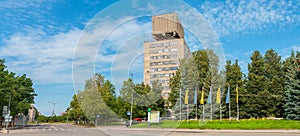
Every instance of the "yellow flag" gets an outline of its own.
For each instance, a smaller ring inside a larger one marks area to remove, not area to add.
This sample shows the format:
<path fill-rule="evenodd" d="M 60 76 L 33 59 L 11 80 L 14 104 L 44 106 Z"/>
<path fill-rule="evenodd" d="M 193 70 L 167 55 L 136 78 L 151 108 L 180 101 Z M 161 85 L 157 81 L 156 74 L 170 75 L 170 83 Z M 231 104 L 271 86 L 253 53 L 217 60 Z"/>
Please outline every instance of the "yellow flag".
<path fill-rule="evenodd" d="M 219 87 L 217 92 L 216 103 L 219 104 L 221 103 L 220 94 L 221 87 Z"/>
<path fill-rule="evenodd" d="M 236 85 L 236 103 L 238 103 L 238 96 L 239 98 L 238 91 L 238 85 Z"/>
<path fill-rule="evenodd" d="M 204 102 L 204 91 L 202 87 L 202 89 L 201 97 L 200 104 L 202 104 L 203 106 Z"/>
<path fill-rule="evenodd" d="M 188 103 L 188 88 L 186 91 L 184 103 L 185 104 L 187 105 Z"/>

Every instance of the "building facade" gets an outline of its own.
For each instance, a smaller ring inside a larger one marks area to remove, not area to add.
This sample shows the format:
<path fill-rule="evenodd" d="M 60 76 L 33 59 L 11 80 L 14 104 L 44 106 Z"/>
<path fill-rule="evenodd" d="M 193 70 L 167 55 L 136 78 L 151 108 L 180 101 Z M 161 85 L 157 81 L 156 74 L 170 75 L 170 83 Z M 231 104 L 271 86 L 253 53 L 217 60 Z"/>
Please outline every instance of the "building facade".
<path fill-rule="evenodd" d="M 37 110 L 33 104 L 32 104 L 30 108 L 29 110 L 28 108 L 28 112 L 29 122 L 33 122 L 36 121 L 36 116 Z"/>
<path fill-rule="evenodd" d="M 191 56 L 191 53 L 184 39 L 184 33 L 183 28 L 180 22 L 176 13 L 170 13 L 168 14 L 164 14 L 152 17 L 152 35 L 155 40 L 150 42 L 146 41 L 144 43 L 144 83 L 150 85 L 156 80 L 162 84 L 163 90 L 162 94 L 166 98 L 168 97 L 168 93 L 170 93 L 170 89 L 169 84 L 170 79 L 176 72 L 179 66 L 181 59 L 187 58 Z"/>

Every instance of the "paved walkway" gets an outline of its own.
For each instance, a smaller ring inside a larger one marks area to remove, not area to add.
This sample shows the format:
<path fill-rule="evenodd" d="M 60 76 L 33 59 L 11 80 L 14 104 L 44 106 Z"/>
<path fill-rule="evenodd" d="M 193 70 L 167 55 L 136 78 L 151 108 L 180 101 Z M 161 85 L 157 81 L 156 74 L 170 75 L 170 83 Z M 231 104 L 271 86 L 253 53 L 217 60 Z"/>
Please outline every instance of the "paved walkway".
<path fill-rule="evenodd" d="M 237 133 L 235 132 L 244 133 L 284 133 L 299 134 L 300 136 L 300 130 L 287 130 L 273 129 L 267 130 L 269 129 L 259 130 L 227 130 L 229 129 L 223 130 L 205 129 L 191 129 L 171 128 L 129 128 L 121 126 L 100 126 L 96 128 L 102 130 L 122 130 L 127 131 L 125 130 L 136 131 L 161 131 L 178 132 L 182 132 L 199 133 L 211 132 L 226 133 Z"/>

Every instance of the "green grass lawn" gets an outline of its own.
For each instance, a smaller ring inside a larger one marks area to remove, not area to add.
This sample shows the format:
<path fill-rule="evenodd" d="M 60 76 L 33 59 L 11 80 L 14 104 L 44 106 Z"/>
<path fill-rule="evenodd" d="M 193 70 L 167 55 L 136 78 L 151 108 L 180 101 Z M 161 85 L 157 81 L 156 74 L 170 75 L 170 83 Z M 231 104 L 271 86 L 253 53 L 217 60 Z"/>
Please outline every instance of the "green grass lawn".
<path fill-rule="evenodd" d="M 246 129 L 250 130 L 257 129 L 300 129 L 300 121 L 282 120 L 261 120 L 251 119 L 253 120 L 248 120 L 232 121 L 224 120 L 220 122 L 219 120 L 212 121 L 208 121 L 205 123 L 200 122 L 202 121 L 187 121 L 189 122 L 184 121 L 180 122 L 181 121 L 163 121 L 159 124 L 151 124 L 151 128 L 178 128 L 199 129 Z M 146 123 L 141 123 L 139 124 L 134 125 L 131 127 L 138 128 L 144 128 L 148 127 Z"/>

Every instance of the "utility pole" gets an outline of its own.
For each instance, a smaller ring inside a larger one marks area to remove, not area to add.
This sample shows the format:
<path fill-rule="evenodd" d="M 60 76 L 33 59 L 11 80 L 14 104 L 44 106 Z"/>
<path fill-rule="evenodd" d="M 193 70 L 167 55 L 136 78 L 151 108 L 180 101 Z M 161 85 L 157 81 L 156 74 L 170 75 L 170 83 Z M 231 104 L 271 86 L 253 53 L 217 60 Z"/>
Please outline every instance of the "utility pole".
<path fill-rule="evenodd" d="M 53 105 L 52 117 L 53 116 L 55 116 L 55 105 L 60 102 L 56 102 L 52 101 L 53 102 L 47 102 Z"/>
<path fill-rule="evenodd" d="M 131 106 L 130 119 L 130 126 L 132 126 L 132 119 L 133 105 L 133 93 L 134 89 L 133 82 L 133 75 L 131 72 L 130 74 L 132 81 L 132 86 L 131 90 L 132 88 L 131 92 L 132 90 L 131 99 Z"/>

